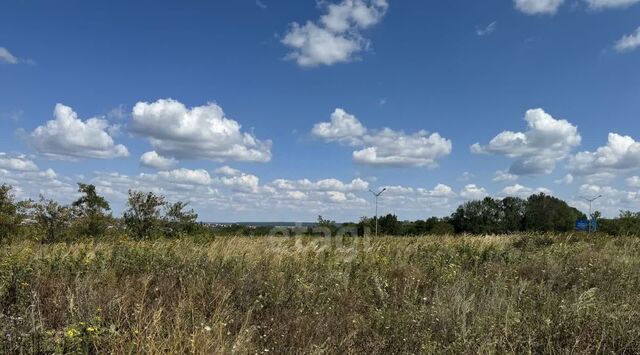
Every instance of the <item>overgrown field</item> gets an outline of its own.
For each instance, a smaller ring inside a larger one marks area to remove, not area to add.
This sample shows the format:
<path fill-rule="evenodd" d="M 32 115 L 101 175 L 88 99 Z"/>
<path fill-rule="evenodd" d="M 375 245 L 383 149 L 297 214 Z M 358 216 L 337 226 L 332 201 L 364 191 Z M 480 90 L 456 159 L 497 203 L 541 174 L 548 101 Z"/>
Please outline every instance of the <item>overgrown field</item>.
<path fill-rule="evenodd" d="M 422 353 L 640 353 L 640 239 L 631 237 L 516 235 L 483 237 L 361 238 L 219 238 L 207 241 L 187 239 L 136 242 L 128 240 L 44 245 L 20 240 L 0 247 L 0 353 Z"/>

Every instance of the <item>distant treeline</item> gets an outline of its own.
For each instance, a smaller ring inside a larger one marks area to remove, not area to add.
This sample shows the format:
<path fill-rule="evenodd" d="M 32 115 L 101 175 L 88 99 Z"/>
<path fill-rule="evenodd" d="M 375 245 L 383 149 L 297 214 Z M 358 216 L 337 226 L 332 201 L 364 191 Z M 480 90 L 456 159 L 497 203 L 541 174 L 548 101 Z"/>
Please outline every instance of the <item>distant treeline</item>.
<path fill-rule="evenodd" d="M 151 192 L 129 191 L 126 210 L 120 218 L 113 217 L 108 201 L 97 193 L 94 185 L 78 183 L 78 187 L 81 197 L 69 205 L 62 205 L 55 201 L 41 196 L 39 200 L 16 201 L 11 186 L 4 184 L 0 186 L 0 241 L 10 238 L 31 238 L 42 242 L 69 241 L 81 238 L 119 237 L 126 236 L 135 239 L 147 239 L 161 237 L 236 235 L 252 236 L 305 234 L 310 235 L 345 235 L 358 236 L 374 234 L 377 226 L 378 234 L 402 236 L 411 235 L 476 234 L 503 234 L 521 232 L 570 232 L 574 230 L 576 221 L 588 219 L 585 214 L 557 198 L 543 194 L 532 195 L 526 199 L 511 197 L 500 199 L 487 198 L 461 204 L 451 216 L 442 218 L 432 217 L 425 220 L 409 221 L 399 221 L 396 215 L 390 214 L 378 218 L 362 217 L 358 223 L 337 223 L 319 216 L 317 223 L 313 226 L 275 228 L 269 225 L 251 226 L 238 224 L 232 225 L 209 225 L 197 222 L 198 215 L 183 202 L 167 202 L 165 197 Z M 615 235 L 640 235 L 640 212 L 622 211 L 617 219 L 602 219 L 597 211 L 591 217 L 598 220 L 600 232 Z"/>

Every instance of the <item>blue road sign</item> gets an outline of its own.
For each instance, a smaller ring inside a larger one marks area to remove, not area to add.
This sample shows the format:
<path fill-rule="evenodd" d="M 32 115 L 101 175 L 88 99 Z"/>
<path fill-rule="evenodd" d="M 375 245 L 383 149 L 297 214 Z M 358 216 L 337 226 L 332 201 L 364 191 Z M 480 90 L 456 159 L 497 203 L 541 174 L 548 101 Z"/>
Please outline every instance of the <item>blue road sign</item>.
<path fill-rule="evenodd" d="M 580 221 L 576 221 L 576 231 L 582 231 L 586 232 L 591 231 L 593 232 L 597 230 L 597 220 L 590 220 L 592 221 L 586 220 L 578 220 Z M 588 228 L 591 223 L 591 229 Z"/>

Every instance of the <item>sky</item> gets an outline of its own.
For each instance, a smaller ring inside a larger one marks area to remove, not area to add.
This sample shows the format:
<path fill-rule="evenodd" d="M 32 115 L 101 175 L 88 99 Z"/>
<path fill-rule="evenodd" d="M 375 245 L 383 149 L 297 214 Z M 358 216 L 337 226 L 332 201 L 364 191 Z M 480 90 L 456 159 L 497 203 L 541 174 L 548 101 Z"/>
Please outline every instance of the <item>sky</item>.
<path fill-rule="evenodd" d="M 5 0 L 0 3 L 0 182 L 11 184 L 18 199 L 49 197 L 67 203 L 77 198 L 77 182 L 93 184 L 110 202 L 116 216 L 124 210 L 128 189 L 157 192 L 171 201 L 188 201 L 204 221 L 313 221 L 318 217 L 347 222 L 375 213 L 372 191 L 387 189 L 379 198 L 379 213 L 395 213 L 401 220 L 450 215 L 461 202 L 486 197 L 525 196 L 541 192 L 552 194 L 587 212 L 586 198 L 602 195 L 593 208 L 615 217 L 619 210 L 640 210 L 640 0 L 463 0 L 435 1 L 359 0 L 294 1 L 258 0 L 214 1 L 66 1 Z"/>

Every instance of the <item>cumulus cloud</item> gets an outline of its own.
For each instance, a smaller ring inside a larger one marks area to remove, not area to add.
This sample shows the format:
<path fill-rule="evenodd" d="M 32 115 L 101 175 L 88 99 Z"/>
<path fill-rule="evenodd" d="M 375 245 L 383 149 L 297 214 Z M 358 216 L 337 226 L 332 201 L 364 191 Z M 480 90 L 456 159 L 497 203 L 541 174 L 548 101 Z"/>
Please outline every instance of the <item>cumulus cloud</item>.
<path fill-rule="evenodd" d="M 574 201 L 570 201 L 572 205 L 580 207 L 584 212 L 588 211 L 589 204 L 584 199 L 598 196 L 602 196 L 593 203 L 592 208 L 601 212 L 606 216 L 616 216 L 622 210 L 637 210 L 640 206 L 640 195 L 639 191 L 629 191 L 609 186 L 603 186 L 595 184 L 584 184 L 580 186 L 577 197 Z"/>
<path fill-rule="evenodd" d="M 332 65 L 338 63 L 352 61 L 355 55 L 369 47 L 369 41 L 362 36 L 362 31 L 375 25 L 381 21 L 387 11 L 388 5 L 387 0 L 344 0 L 339 3 L 326 5 L 326 13 L 316 22 L 308 21 L 304 26 L 295 22 L 290 25 L 289 30 L 282 39 L 282 43 L 292 49 L 286 57 L 291 60 L 295 60 L 298 65 L 305 67 L 312 67 L 322 65 Z"/>
<path fill-rule="evenodd" d="M 217 168 L 215 171 L 215 173 L 227 176 L 235 176 L 241 174 L 241 171 L 238 170 L 228 166 L 222 166 L 224 167 Z"/>
<path fill-rule="evenodd" d="M 130 156 L 127 148 L 121 144 L 115 144 L 113 138 L 109 132 L 113 127 L 107 120 L 95 117 L 82 122 L 72 108 L 58 103 L 54 110 L 54 119 L 49 121 L 45 125 L 37 127 L 28 138 L 30 143 L 37 151 L 44 155 L 55 158 L 94 158 L 107 159 L 125 157 Z"/>
<path fill-rule="evenodd" d="M 19 63 L 19 59 L 12 54 L 9 50 L 3 47 L 0 47 L 0 63 L 14 64 L 18 64 Z"/>
<path fill-rule="evenodd" d="M 11 156 L 5 153 L 0 153 L 0 169 L 3 169 L 19 171 L 37 171 L 38 169 L 37 165 L 34 162 L 23 155 Z"/>
<path fill-rule="evenodd" d="M 564 177 L 555 181 L 556 184 L 563 184 L 568 185 L 574 182 L 574 176 L 571 174 L 566 174 Z"/>
<path fill-rule="evenodd" d="M 356 178 L 349 183 L 345 183 L 336 179 L 325 179 L 316 181 L 312 181 L 308 179 L 294 180 L 278 179 L 273 181 L 271 185 L 282 190 L 296 190 L 307 191 L 311 190 L 324 191 L 337 191 L 342 192 L 365 191 L 369 188 L 369 183 L 359 178 Z"/>
<path fill-rule="evenodd" d="M 322 122 L 315 124 L 312 130 L 312 134 L 329 142 L 336 141 L 353 145 L 357 145 L 362 143 L 362 138 L 368 131 L 355 116 L 347 113 L 346 111 L 338 107 L 331 115 L 329 122 Z"/>
<path fill-rule="evenodd" d="M 589 7 L 589 8 L 594 9 L 616 8 L 620 8 L 630 6 L 636 4 L 640 2 L 640 0 L 585 0 Z"/>
<path fill-rule="evenodd" d="M 369 130 L 354 116 L 347 113 L 341 109 L 336 109 L 332 115 L 330 122 L 322 122 L 315 125 L 312 130 L 313 135 L 328 142 L 338 142 L 362 148 L 353 152 L 353 158 L 355 162 L 368 165 L 393 166 L 436 167 L 438 159 L 450 154 L 452 149 L 452 142 L 437 133 L 432 133 L 422 130 L 412 134 L 408 134 L 387 128 L 375 131 Z"/>
<path fill-rule="evenodd" d="M 259 191 L 259 178 L 254 175 L 237 171 L 231 175 L 225 175 L 218 177 L 216 181 L 222 185 L 231 188 L 236 191 L 257 192 Z"/>
<path fill-rule="evenodd" d="M 150 144 L 159 155 L 169 158 L 182 159 L 206 159 L 216 161 L 232 160 L 236 161 L 267 162 L 271 160 L 271 141 L 261 141 L 252 134 L 241 131 L 241 125 L 236 121 L 226 117 L 221 107 L 212 103 L 202 106 L 188 108 L 183 104 L 173 99 L 162 99 L 152 103 L 139 102 L 134 106 L 132 114 L 134 132 L 149 139 Z"/>
<path fill-rule="evenodd" d="M 501 170 L 497 171 L 496 171 L 494 178 L 492 180 L 495 182 L 511 182 L 516 181 L 519 177 L 516 175 L 512 174 L 507 171 Z"/>
<path fill-rule="evenodd" d="M 0 168 L 0 180 L 4 183 L 12 185 L 18 198 L 23 199 L 31 198 L 35 199 L 40 195 L 58 200 L 63 203 L 68 203 L 77 197 L 77 185 L 65 179 L 59 177 L 57 173 L 52 169 L 40 170 L 18 171 L 5 170 Z"/>
<path fill-rule="evenodd" d="M 209 185 L 212 181 L 211 177 L 207 171 L 203 169 L 198 169 L 194 170 L 183 168 L 167 171 L 162 171 L 158 172 L 157 176 L 161 177 L 167 181 L 177 183 L 186 184 Z"/>
<path fill-rule="evenodd" d="M 515 7 L 522 12 L 529 15 L 539 15 L 541 14 L 552 15 L 556 13 L 561 5 L 563 4 L 564 0 L 515 0 Z"/>
<path fill-rule="evenodd" d="M 140 158 L 140 164 L 143 166 L 156 169 L 162 170 L 166 170 L 174 166 L 178 162 L 172 158 L 166 158 L 161 156 L 155 151 L 151 151 L 143 154 Z"/>
<path fill-rule="evenodd" d="M 142 174 L 131 176 L 118 173 L 99 173 L 91 180 L 104 195 L 124 203 L 128 189 L 147 191 L 163 194 L 170 200 L 178 200 L 190 202 L 196 209 L 211 209 L 241 211 L 304 211 L 312 214 L 340 211 L 356 211 L 359 216 L 361 209 L 369 205 L 367 201 L 354 193 L 363 187 L 364 182 L 358 179 L 348 182 L 331 179 L 312 181 L 305 179 L 292 181 L 279 179 L 267 184 L 260 184 L 260 179 L 256 176 L 225 166 L 215 170 L 213 176 L 204 170 L 177 169 L 150 174 Z"/>
<path fill-rule="evenodd" d="M 607 145 L 599 148 L 594 152 L 585 151 L 578 153 L 569 160 L 569 168 L 574 174 L 588 175 L 603 172 L 607 172 L 625 170 L 630 170 L 640 168 L 640 142 L 635 141 L 631 136 L 624 136 L 614 133 L 609 133 Z"/>
<path fill-rule="evenodd" d="M 468 200 L 478 200 L 483 199 L 488 196 L 488 194 L 485 188 L 480 187 L 474 184 L 467 184 L 460 192 L 460 196 Z"/>
<path fill-rule="evenodd" d="M 640 47 L 640 26 L 636 31 L 629 35 L 624 36 L 615 43 L 614 48 L 619 52 L 629 52 L 634 50 Z"/>
<path fill-rule="evenodd" d="M 541 187 L 534 189 L 518 184 L 506 187 L 502 190 L 501 194 L 506 197 L 508 196 L 512 197 L 516 197 L 525 198 L 530 196 L 534 194 L 543 193 L 548 195 L 552 195 L 552 191 L 546 188 Z"/>
<path fill-rule="evenodd" d="M 502 155 L 516 159 L 508 173 L 519 175 L 550 174 L 554 169 L 557 162 L 566 158 L 572 149 L 580 144 L 581 140 L 577 127 L 565 120 L 556 119 L 541 109 L 531 109 L 526 112 L 525 117 L 529 129 L 525 132 L 519 132 L 505 131 L 499 134 L 490 141 L 488 145 L 482 146 L 478 143 L 471 146 L 471 152 L 478 154 L 485 153 Z"/>
<path fill-rule="evenodd" d="M 640 188 L 640 176 L 633 176 L 626 179 L 626 182 L 629 187 L 638 188 Z"/>

